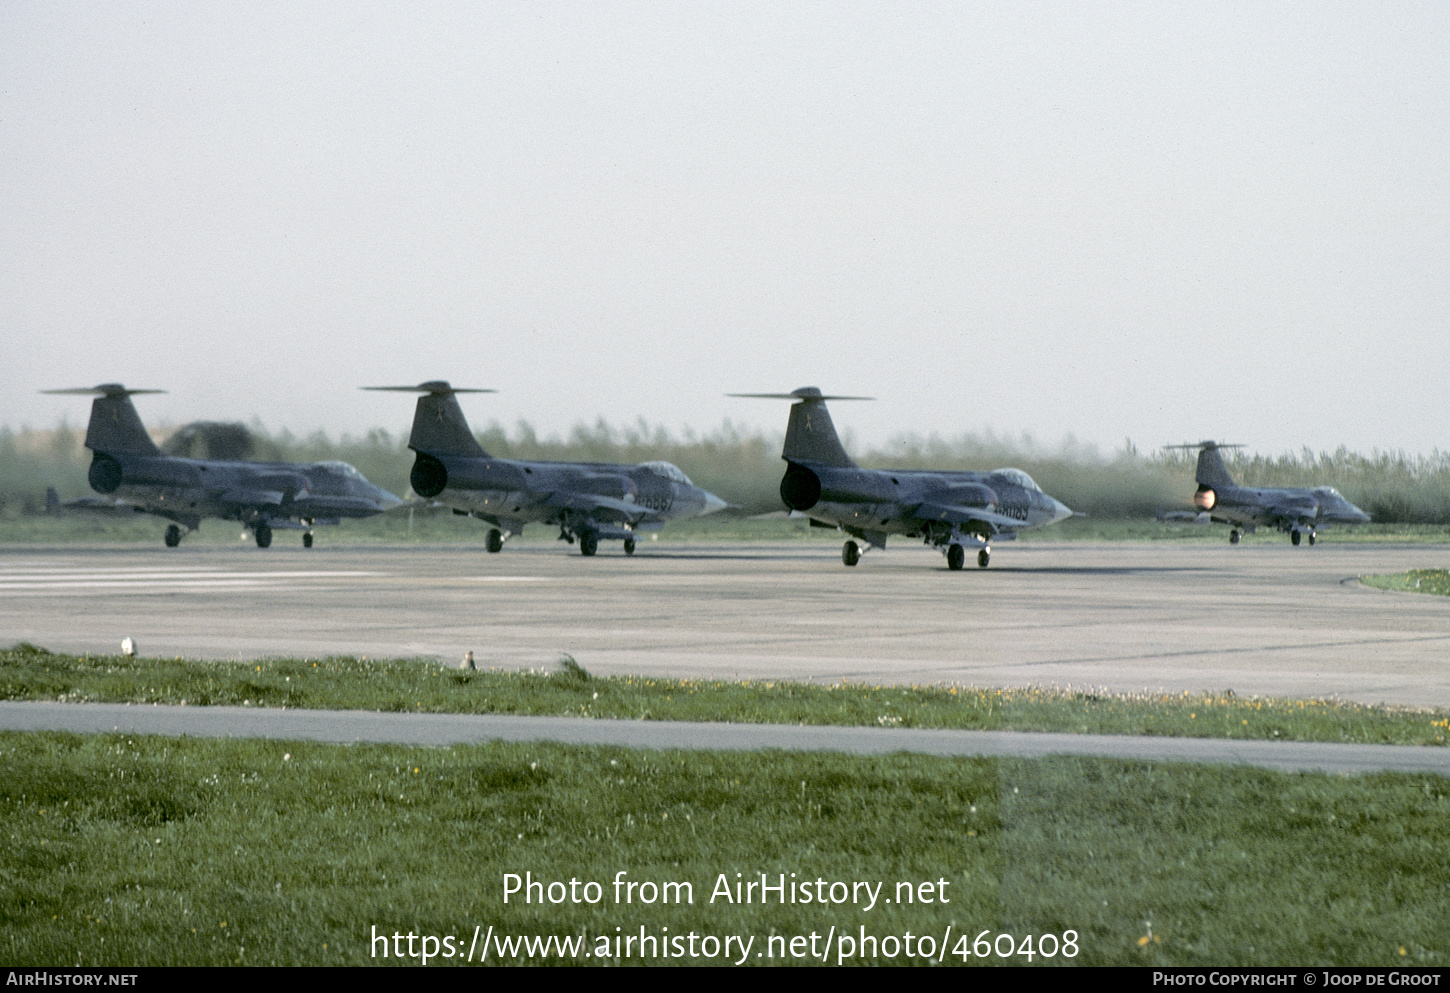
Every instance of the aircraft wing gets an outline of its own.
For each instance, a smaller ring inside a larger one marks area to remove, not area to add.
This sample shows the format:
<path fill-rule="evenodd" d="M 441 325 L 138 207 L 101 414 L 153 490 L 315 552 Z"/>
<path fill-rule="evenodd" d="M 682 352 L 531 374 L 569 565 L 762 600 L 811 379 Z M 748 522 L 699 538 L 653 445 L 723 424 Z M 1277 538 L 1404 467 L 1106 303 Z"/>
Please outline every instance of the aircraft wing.
<path fill-rule="evenodd" d="M 634 503 L 594 494 L 558 491 L 550 495 L 545 504 L 552 507 L 582 511 L 591 514 L 597 510 L 610 510 L 632 520 L 650 517 L 659 517 L 659 513 Z"/>
<path fill-rule="evenodd" d="M 325 495 L 310 495 L 295 500 L 292 505 L 296 513 L 330 513 L 334 514 L 351 512 L 356 513 L 372 513 L 380 510 L 376 501 L 360 497 Z"/>
<path fill-rule="evenodd" d="M 1313 523 L 1316 519 L 1316 515 L 1299 506 L 1269 506 L 1263 511 L 1271 521 L 1283 521 L 1290 524 L 1307 523 Z"/>
<path fill-rule="evenodd" d="M 279 491 L 255 489 L 234 488 L 222 492 L 218 498 L 221 502 L 245 505 L 279 505 L 283 502 L 284 494 Z"/>
<path fill-rule="evenodd" d="M 131 513 L 137 512 L 141 509 L 129 502 L 118 499 L 108 499 L 96 497 L 81 497 L 63 501 L 58 498 L 55 488 L 47 488 L 47 498 L 46 509 L 47 513 L 59 513 L 65 511 L 80 511 L 104 514 Z"/>
<path fill-rule="evenodd" d="M 1160 522 L 1170 523 L 1205 524 L 1210 523 L 1211 517 L 1210 513 L 1206 511 L 1197 512 L 1189 511 L 1166 511 L 1158 510 L 1155 514 L 1155 518 Z"/>
<path fill-rule="evenodd" d="M 990 512 L 980 508 L 928 503 L 923 503 L 908 509 L 910 515 L 919 519 L 929 521 L 940 521 L 956 524 L 975 522 L 986 523 L 999 530 L 1016 530 L 1027 526 L 1024 521 Z"/>

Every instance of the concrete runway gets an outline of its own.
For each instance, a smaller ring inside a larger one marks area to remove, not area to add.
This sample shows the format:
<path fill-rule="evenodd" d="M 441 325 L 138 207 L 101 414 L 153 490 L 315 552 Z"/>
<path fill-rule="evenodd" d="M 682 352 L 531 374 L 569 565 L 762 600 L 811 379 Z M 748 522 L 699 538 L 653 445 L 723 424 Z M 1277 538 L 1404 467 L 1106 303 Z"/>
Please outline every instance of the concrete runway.
<path fill-rule="evenodd" d="M 473 545 L 316 547 L 18 547 L 0 548 L 0 644 L 26 641 L 65 652 L 115 653 L 126 635 L 136 639 L 143 654 L 235 659 L 274 655 L 425 656 L 454 663 L 470 648 L 482 667 L 551 667 L 567 652 L 594 673 L 877 682 L 956 682 L 987 686 L 1056 685 L 1124 691 L 1232 690 L 1242 695 L 1323 696 L 1415 706 L 1450 706 L 1450 598 L 1381 592 L 1357 584 L 1358 574 L 1447 566 L 1450 546 L 1421 544 L 1267 545 L 1021 543 L 996 547 L 990 569 L 948 573 L 941 554 L 906 543 L 867 555 L 854 570 L 840 565 L 839 544 L 819 540 L 775 544 L 679 545 L 648 543 L 631 559 L 610 543 L 592 560 L 563 545 L 521 544 L 494 556 Z"/>

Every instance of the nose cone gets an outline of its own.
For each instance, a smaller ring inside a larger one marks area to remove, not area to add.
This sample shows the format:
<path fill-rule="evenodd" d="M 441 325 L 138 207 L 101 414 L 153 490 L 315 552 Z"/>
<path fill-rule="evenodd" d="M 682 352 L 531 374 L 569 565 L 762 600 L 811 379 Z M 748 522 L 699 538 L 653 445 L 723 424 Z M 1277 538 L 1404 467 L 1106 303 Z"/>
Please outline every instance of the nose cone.
<path fill-rule="evenodd" d="M 1063 503 L 1054 498 L 1048 497 L 1052 504 L 1053 516 L 1050 523 L 1056 523 L 1073 515 L 1073 511 Z"/>
<path fill-rule="evenodd" d="M 374 499 L 383 511 L 387 511 L 403 505 L 404 501 L 390 492 L 375 486 Z"/>
<path fill-rule="evenodd" d="M 704 508 L 701 512 L 700 516 L 711 514 L 723 510 L 728 506 L 727 502 L 707 491 L 702 491 L 704 499 Z"/>
<path fill-rule="evenodd" d="M 1349 504 L 1353 517 L 1355 523 L 1369 523 L 1371 520 L 1370 516 L 1355 505 Z"/>

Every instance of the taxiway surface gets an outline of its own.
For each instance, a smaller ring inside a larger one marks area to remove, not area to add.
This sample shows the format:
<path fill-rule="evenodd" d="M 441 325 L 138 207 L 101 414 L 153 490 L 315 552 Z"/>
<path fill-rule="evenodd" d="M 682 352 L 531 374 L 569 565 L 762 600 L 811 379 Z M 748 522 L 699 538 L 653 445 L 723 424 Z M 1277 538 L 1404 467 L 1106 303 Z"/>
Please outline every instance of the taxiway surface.
<path fill-rule="evenodd" d="M 115 653 L 123 637 L 135 638 L 144 655 L 242 659 L 272 655 L 425 656 L 454 664 L 470 649 L 481 667 L 551 667 L 567 652 L 593 673 L 705 677 L 1099 687 L 1119 692 L 1201 690 L 1284 696 L 1323 696 L 1406 705 L 1450 706 L 1450 599 L 1370 590 L 1357 582 L 1358 575 L 1447 565 L 1450 547 L 1423 544 L 1209 545 L 1198 543 L 1023 543 L 996 548 L 990 569 L 949 572 L 938 553 L 911 544 L 871 553 L 853 570 L 841 566 L 838 545 L 818 540 L 774 544 L 646 545 L 629 559 L 612 543 L 588 560 L 562 545 L 521 544 L 494 556 L 473 545 L 315 547 L 12 547 L 0 549 L 0 643 L 26 641 L 64 652 Z"/>
<path fill-rule="evenodd" d="M 1290 771 L 1315 771 L 1343 774 L 1380 771 L 1450 775 L 1450 749 L 1409 746 L 1057 733 L 632 720 L 477 714 L 394 713 L 215 706 L 172 706 L 0 700 L 0 729 L 225 738 L 392 743 L 438 746 L 495 741 L 541 741 L 654 749 L 827 751 L 869 755 L 903 752 L 944 756 L 984 756 L 1040 758 L 1055 755 L 1097 756 L 1142 761 L 1170 761 L 1246 765 Z"/>

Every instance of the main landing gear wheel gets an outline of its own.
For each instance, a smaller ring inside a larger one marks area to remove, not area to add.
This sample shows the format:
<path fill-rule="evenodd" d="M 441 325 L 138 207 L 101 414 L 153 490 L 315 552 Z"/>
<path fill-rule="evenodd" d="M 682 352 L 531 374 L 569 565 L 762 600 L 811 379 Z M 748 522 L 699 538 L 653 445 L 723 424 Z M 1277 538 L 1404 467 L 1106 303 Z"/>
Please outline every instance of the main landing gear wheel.
<path fill-rule="evenodd" d="M 1236 528 L 1230 532 L 1229 540 L 1230 544 L 1239 544 L 1241 537 L 1241 533 Z"/>
<path fill-rule="evenodd" d="M 165 546 L 173 548 L 178 546 L 182 537 L 180 528 L 177 525 L 173 524 L 168 526 L 165 533 L 164 540 Z"/>
<path fill-rule="evenodd" d="M 965 553 L 963 547 L 958 544 L 952 544 L 948 548 L 946 557 L 948 568 L 954 571 L 963 569 L 965 560 Z"/>
<path fill-rule="evenodd" d="M 259 548 L 268 548 L 272 539 L 272 531 L 269 525 L 265 523 L 259 523 L 254 530 L 254 535 L 256 543 Z"/>
<path fill-rule="evenodd" d="M 844 565 L 848 567 L 854 567 L 859 562 L 860 554 L 860 548 L 856 542 L 848 540 L 843 546 L 842 553 L 842 560 Z"/>
<path fill-rule="evenodd" d="M 1299 546 L 1301 542 L 1301 533 L 1296 530 L 1291 533 L 1291 543 L 1295 546 Z"/>
<path fill-rule="evenodd" d="M 503 546 L 503 538 L 501 532 L 497 529 L 490 529 L 486 538 L 486 549 L 490 554 L 500 552 Z"/>
<path fill-rule="evenodd" d="M 1316 536 L 1315 532 L 1310 531 L 1308 535 L 1308 542 L 1310 546 L 1314 545 L 1316 541 Z"/>
<path fill-rule="evenodd" d="M 984 568 L 988 567 L 990 560 L 990 549 L 984 548 L 978 551 L 977 561 L 979 568 Z"/>
<path fill-rule="evenodd" d="M 596 535 L 592 533 L 584 533 L 579 536 L 579 543 L 581 555 L 586 556 L 591 556 L 595 555 L 598 545 L 598 539 Z"/>
<path fill-rule="evenodd" d="M 303 533 L 302 540 L 304 548 L 309 548 L 313 547 L 314 535 L 309 531 Z"/>
<path fill-rule="evenodd" d="M 628 556 L 634 555 L 636 548 L 636 543 L 634 539 L 624 539 L 623 546 L 624 553 Z"/>

